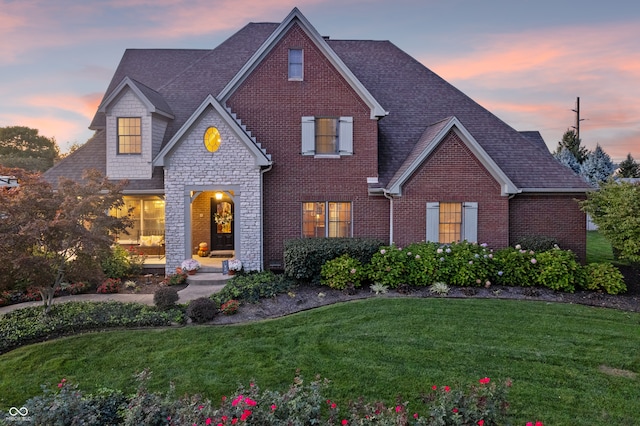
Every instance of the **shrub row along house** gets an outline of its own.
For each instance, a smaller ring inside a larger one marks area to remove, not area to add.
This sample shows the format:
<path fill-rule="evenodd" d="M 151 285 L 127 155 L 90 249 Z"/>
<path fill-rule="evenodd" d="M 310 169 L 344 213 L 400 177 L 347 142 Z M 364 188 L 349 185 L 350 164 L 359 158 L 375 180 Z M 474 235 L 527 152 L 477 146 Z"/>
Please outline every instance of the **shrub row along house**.
<path fill-rule="evenodd" d="M 114 180 L 129 179 L 124 198 L 135 219 L 130 235 L 119 236 L 119 243 L 160 246 L 166 251 L 166 267 L 169 272 L 194 253 L 192 248 L 205 241 L 214 252 L 233 252 L 250 271 L 282 265 L 284 241 L 302 237 L 372 237 L 402 245 L 421 240 L 448 242 L 463 240 L 483 242 L 497 249 L 524 235 L 550 235 L 585 259 L 585 218 L 576 200 L 584 198 L 589 186 L 552 158 L 539 133 L 516 131 L 388 41 L 334 40 L 321 35 L 297 8 L 280 23 L 249 23 L 213 50 L 164 49 L 132 49 L 125 52 L 91 124 L 96 135 L 83 146 L 44 174 L 53 183 L 61 176 L 79 180 L 83 169 L 96 168 Z"/>

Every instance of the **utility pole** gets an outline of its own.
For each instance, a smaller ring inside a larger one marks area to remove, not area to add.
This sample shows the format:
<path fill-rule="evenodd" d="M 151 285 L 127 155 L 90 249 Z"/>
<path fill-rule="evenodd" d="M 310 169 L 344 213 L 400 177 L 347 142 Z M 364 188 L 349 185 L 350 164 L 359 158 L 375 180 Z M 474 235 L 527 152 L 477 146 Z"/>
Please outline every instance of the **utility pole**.
<path fill-rule="evenodd" d="M 571 110 L 576 113 L 576 125 L 571 127 L 576 130 L 576 138 L 579 143 L 580 141 L 580 122 L 586 120 L 580 118 L 580 97 L 577 97 L 576 104 L 576 108 Z"/>

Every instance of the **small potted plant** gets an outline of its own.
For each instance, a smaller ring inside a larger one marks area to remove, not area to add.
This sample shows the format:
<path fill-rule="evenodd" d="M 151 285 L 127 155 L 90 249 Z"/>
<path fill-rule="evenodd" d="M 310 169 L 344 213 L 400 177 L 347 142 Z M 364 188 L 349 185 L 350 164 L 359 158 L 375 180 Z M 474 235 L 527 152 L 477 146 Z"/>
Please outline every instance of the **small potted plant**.
<path fill-rule="evenodd" d="M 182 262 L 181 266 L 182 270 L 190 275 L 193 275 L 201 266 L 199 262 L 197 260 L 193 259 L 187 259 Z"/>
<path fill-rule="evenodd" d="M 234 275 L 234 274 L 242 269 L 242 262 L 238 259 L 233 259 L 229 260 L 229 275 Z"/>

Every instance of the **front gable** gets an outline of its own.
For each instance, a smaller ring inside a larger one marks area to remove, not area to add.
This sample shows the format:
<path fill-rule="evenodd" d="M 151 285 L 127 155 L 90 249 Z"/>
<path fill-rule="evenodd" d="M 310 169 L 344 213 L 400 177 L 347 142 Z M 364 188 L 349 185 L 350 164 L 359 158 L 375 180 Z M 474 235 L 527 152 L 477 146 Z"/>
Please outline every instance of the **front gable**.
<path fill-rule="evenodd" d="M 413 150 L 391 180 L 387 188 L 384 192 L 389 195 L 401 197 L 403 186 L 422 166 L 435 151 L 439 145 L 443 143 L 451 132 L 455 133 L 461 141 L 477 160 L 500 186 L 501 195 L 505 196 L 519 193 L 519 190 L 460 122 L 457 118 L 451 117 L 427 127 L 427 128 Z M 455 163 L 452 163 L 451 179 L 456 180 Z"/>
<path fill-rule="evenodd" d="M 159 150 L 168 124 L 174 117 L 169 106 L 159 93 L 129 78 L 125 77 L 115 90 L 103 100 L 98 110 L 106 115 L 106 174 L 111 179 L 151 179 L 153 171 L 151 161 Z"/>

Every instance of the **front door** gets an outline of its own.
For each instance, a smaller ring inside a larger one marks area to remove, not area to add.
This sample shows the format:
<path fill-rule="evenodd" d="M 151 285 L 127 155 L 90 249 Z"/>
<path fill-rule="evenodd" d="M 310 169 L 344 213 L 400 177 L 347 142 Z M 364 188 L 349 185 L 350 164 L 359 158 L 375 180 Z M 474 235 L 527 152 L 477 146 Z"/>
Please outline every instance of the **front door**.
<path fill-rule="evenodd" d="M 230 200 L 218 200 L 214 198 L 211 198 L 211 250 L 217 251 L 222 250 L 234 250 L 234 203 Z"/>

